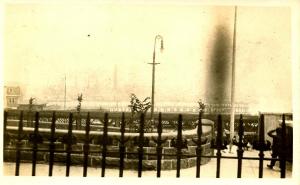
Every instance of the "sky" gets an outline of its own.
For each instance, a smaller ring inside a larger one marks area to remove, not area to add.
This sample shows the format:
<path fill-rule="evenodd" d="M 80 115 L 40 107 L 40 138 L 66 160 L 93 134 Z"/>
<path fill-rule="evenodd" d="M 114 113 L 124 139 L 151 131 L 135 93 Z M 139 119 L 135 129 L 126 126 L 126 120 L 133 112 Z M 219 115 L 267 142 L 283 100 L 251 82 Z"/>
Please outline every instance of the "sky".
<path fill-rule="evenodd" d="M 4 23 L 4 81 L 6 85 L 19 84 L 23 90 L 25 99 L 32 96 L 37 97 L 40 101 L 63 98 L 65 75 L 67 80 L 67 94 L 69 100 L 76 99 L 78 93 L 82 92 L 86 100 L 98 99 L 104 101 L 111 101 L 117 99 L 121 101 L 129 101 L 130 92 L 137 94 L 141 99 L 151 95 L 151 64 L 155 37 L 158 33 L 163 36 L 165 50 L 161 54 L 158 43 L 156 47 L 156 61 L 160 63 L 156 68 L 156 83 L 155 94 L 157 102 L 196 102 L 200 98 L 208 101 L 207 97 L 214 91 L 212 79 L 216 76 L 209 67 L 213 61 L 225 61 L 227 65 L 220 67 L 221 71 L 227 71 L 225 76 L 227 80 L 224 86 L 225 98 L 230 99 L 231 72 L 234 12 L 234 6 L 175 5 L 141 4 L 100 4 L 96 5 L 56 4 L 5 4 Z M 291 44 L 291 30 L 290 9 L 286 7 L 267 7 L 239 6 L 237 10 L 236 45 L 236 101 L 253 104 L 251 108 L 256 111 L 279 112 L 291 112 L 292 107 Z M 216 54 L 215 48 L 220 42 L 218 35 L 221 29 L 224 34 L 224 56 Z"/>

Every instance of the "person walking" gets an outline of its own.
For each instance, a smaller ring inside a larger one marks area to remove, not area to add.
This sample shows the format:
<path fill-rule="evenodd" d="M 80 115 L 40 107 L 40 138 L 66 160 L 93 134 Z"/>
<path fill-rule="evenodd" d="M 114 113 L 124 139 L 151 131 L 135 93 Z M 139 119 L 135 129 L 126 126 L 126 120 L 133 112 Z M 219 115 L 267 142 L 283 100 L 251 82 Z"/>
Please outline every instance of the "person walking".
<path fill-rule="evenodd" d="M 268 135 L 273 138 L 272 150 L 272 154 L 271 155 L 273 159 L 271 160 L 270 164 L 267 165 L 268 168 L 273 169 L 273 168 L 275 165 L 277 157 L 279 157 L 280 150 L 282 141 L 281 140 L 282 130 L 281 128 L 277 128 L 268 132 Z"/>

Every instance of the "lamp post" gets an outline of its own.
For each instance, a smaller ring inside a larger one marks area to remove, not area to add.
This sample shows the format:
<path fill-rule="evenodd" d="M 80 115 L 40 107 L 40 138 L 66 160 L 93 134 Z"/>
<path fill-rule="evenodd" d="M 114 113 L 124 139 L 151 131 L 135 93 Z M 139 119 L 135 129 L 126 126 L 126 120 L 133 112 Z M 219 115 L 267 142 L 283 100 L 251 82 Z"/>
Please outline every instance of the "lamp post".
<path fill-rule="evenodd" d="M 152 85 L 151 102 L 151 121 L 155 120 L 154 119 L 153 117 L 154 107 L 154 99 L 155 89 L 154 91 L 155 87 L 155 65 L 160 64 L 155 62 L 156 52 L 155 53 L 156 47 L 156 41 L 159 40 L 161 41 L 161 48 L 160 46 L 161 52 L 162 52 L 164 48 L 163 45 L 163 37 L 160 35 L 156 35 L 154 40 L 154 44 L 153 57 L 152 63 L 147 63 L 152 65 Z"/>

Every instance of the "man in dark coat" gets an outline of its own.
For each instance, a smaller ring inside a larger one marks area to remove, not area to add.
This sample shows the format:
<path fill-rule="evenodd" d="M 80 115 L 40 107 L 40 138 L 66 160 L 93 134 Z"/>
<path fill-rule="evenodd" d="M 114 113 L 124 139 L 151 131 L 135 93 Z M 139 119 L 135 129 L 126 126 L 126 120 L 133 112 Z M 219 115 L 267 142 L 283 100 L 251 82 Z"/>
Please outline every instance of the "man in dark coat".
<path fill-rule="evenodd" d="M 268 168 L 273 169 L 274 164 L 275 166 L 276 160 L 276 159 L 279 155 L 282 142 L 281 136 L 282 134 L 282 130 L 281 128 L 277 128 L 268 132 L 268 135 L 273 138 L 272 151 L 272 155 L 271 155 L 273 159 L 272 159 L 270 164 L 267 165 Z"/>

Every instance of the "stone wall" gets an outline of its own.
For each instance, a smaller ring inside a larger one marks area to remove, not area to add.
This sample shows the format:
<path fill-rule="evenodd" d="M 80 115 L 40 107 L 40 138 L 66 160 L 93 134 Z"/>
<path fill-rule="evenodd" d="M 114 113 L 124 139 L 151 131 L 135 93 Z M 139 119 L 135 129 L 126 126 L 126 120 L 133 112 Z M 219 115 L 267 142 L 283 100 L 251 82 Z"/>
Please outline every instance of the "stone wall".
<path fill-rule="evenodd" d="M 182 135 L 183 139 L 186 144 L 186 147 L 182 148 L 181 169 L 196 166 L 196 145 L 192 139 L 197 140 L 197 128 L 189 130 L 183 130 Z M 176 141 L 177 131 L 167 132 L 162 134 L 162 139 L 166 139 L 162 146 L 162 170 L 176 169 L 176 165 L 177 161 L 176 156 L 177 148 L 172 145 L 172 139 Z M 98 167 L 101 166 L 102 154 L 102 132 L 98 131 L 90 131 L 90 148 L 88 160 L 88 166 Z M 143 160 L 143 170 L 152 170 L 156 169 L 157 158 L 156 153 L 156 144 L 153 140 L 153 138 L 157 137 L 157 133 L 145 133 L 144 136 L 146 141 L 148 141 L 143 148 L 144 153 Z M 135 169 L 138 165 L 138 160 L 137 153 L 138 149 L 137 144 L 138 133 L 125 133 L 125 139 L 129 141 L 125 143 L 126 151 L 134 154 L 126 154 L 124 161 L 124 169 Z M 5 135 L 4 148 L 4 161 L 9 162 L 16 162 L 16 148 L 18 132 L 17 130 L 17 126 L 7 126 Z M 108 167 L 117 168 L 119 167 L 119 144 L 120 132 L 108 132 L 108 141 L 106 162 Z M 85 134 L 84 130 L 73 130 L 73 137 L 76 138 L 76 143 L 72 145 L 71 165 L 83 165 L 83 156 L 84 140 Z M 39 133 L 44 140 L 38 144 L 37 163 L 49 163 L 49 147 L 50 129 L 46 128 L 40 128 Z M 66 149 L 67 145 L 63 143 L 63 136 L 67 135 L 67 130 L 63 129 L 56 129 L 55 136 L 57 139 L 55 143 L 54 163 L 64 164 L 66 160 Z M 32 162 L 32 150 L 33 144 L 29 140 L 31 134 L 33 134 L 33 128 L 29 127 L 24 127 L 23 130 L 22 140 L 20 144 L 22 162 Z M 213 154 L 210 148 L 210 142 L 212 137 L 211 126 L 203 126 L 203 132 L 201 140 L 204 141 L 202 145 L 202 155 L 209 156 Z M 201 158 L 201 164 L 204 164 L 210 161 L 209 157 Z M 204 123 L 213 123 L 208 120 L 203 120 Z"/>

